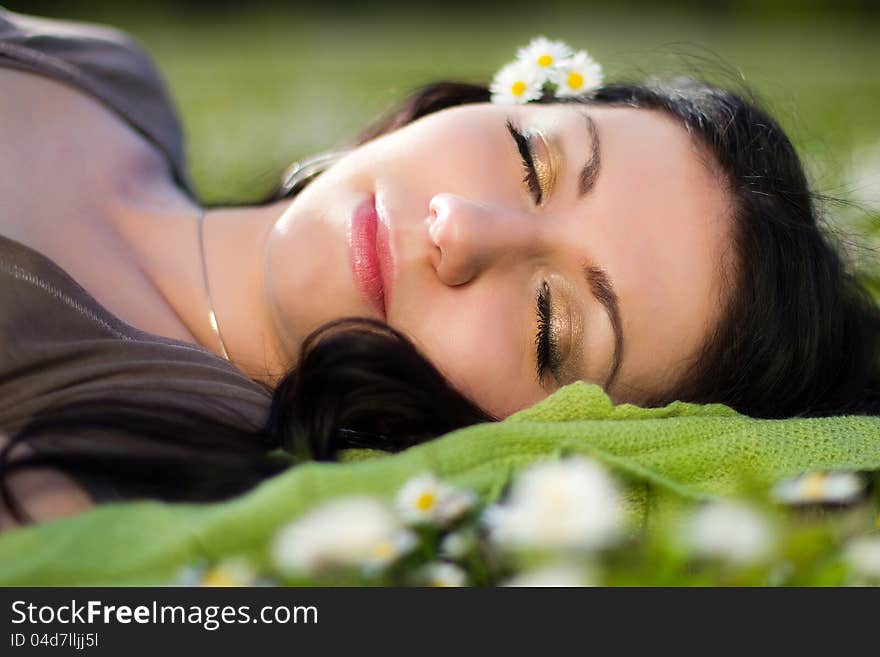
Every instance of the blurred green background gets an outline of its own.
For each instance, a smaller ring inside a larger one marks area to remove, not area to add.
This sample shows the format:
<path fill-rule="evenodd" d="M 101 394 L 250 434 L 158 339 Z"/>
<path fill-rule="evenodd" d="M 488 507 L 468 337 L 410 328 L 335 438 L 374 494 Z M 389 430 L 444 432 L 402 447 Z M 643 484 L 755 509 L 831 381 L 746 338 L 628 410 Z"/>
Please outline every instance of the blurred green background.
<path fill-rule="evenodd" d="M 422 6 L 410 2 L 334 1 L 306 8 L 296 3 L 153 0 L 148 3 L 74 0 L 60 1 L 3 2 L 9 10 L 63 18 L 109 23 L 133 34 L 155 58 L 168 80 L 183 121 L 194 182 L 206 203 L 234 203 L 258 200 L 276 184 L 285 166 L 300 157 L 342 144 L 417 85 L 442 78 L 485 82 L 535 34 L 567 40 L 574 48 L 586 48 L 605 67 L 606 79 L 638 79 L 654 73 L 691 73 L 733 86 L 743 83 L 754 89 L 798 144 L 817 191 L 862 203 L 872 214 L 835 206 L 835 217 L 876 234 L 880 204 L 880 2 L 863 0 L 679 2 L 554 0 L 484 4 L 454 0 Z"/>

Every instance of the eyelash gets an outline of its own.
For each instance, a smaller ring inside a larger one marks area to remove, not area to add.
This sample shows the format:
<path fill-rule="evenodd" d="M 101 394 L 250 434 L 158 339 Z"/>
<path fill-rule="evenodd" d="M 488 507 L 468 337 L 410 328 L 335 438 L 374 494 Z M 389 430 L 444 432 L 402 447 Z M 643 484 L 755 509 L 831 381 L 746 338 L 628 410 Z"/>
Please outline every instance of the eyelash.
<path fill-rule="evenodd" d="M 535 340 L 537 359 L 537 369 L 539 381 L 543 381 L 548 369 L 553 370 L 553 356 L 555 349 L 551 342 L 550 330 L 551 316 L 550 289 L 548 283 L 543 281 L 539 290 L 536 301 L 537 329 Z"/>
<path fill-rule="evenodd" d="M 536 205 L 540 205 L 543 199 L 543 193 L 538 178 L 537 173 L 528 140 L 523 133 L 509 120 L 507 122 L 507 128 L 515 142 L 522 160 L 523 167 L 525 174 L 523 181 L 527 186 L 535 201 Z"/>

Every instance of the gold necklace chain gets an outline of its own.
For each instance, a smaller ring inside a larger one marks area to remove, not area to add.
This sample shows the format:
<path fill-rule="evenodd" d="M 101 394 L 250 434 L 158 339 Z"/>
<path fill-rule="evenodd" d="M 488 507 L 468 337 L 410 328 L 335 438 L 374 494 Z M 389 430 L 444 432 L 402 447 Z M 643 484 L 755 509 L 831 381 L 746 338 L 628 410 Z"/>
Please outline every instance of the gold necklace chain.
<path fill-rule="evenodd" d="M 207 269 L 204 244 L 203 228 L 206 212 L 203 210 L 200 215 L 198 221 L 199 242 L 202 271 L 209 312 L 209 321 L 211 326 L 219 341 L 222 356 L 228 361 L 230 360 L 224 342 L 222 338 L 211 298 Z"/>

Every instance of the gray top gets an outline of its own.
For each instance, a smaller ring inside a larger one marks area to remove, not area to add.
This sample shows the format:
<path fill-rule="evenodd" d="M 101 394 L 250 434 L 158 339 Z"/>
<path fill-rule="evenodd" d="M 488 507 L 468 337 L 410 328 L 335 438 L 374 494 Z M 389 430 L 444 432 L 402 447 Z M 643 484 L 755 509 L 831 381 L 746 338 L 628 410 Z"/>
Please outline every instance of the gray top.
<path fill-rule="evenodd" d="M 0 235 L 0 430 L 12 434 L 32 416 L 51 405 L 97 396 L 113 396 L 159 402 L 180 407 L 198 403 L 178 393 L 196 393 L 226 405 L 234 412 L 230 420 L 244 417 L 254 426 L 264 423 L 271 399 L 268 391 L 225 360 L 201 347 L 138 330 L 115 317 L 51 259 L 12 239 Z M 197 199 L 187 176 L 181 127 L 164 83 L 149 55 L 128 36 L 112 28 L 26 16 L 0 9 L 0 64 L 60 79 L 100 99 L 159 149 L 169 162 L 174 181 L 193 198 Z"/>

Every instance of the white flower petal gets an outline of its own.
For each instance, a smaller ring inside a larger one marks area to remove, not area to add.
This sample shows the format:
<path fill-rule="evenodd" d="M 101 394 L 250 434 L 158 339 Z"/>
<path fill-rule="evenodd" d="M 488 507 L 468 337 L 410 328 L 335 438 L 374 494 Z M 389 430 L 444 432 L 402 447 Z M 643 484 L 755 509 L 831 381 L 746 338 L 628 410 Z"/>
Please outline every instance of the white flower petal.
<path fill-rule="evenodd" d="M 469 510 L 477 500 L 473 492 L 455 488 L 440 481 L 432 473 L 426 473 L 408 480 L 398 492 L 395 498 L 395 507 L 401 519 L 408 524 L 430 524 L 444 526 L 456 520 Z"/>
<path fill-rule="evenodd" d="M 439 521 L 444 525 L 455 521 L 472 509 L 476 501 L 476 496 L 474 492 L 469 490 L 457 489 L 449 488 L 442 497 L 438 506 L 437 515 Z"/>
<path fill-rule="evenodd" d="M 539 72 L 535 66 L 516 61 L 503 67 L 496 75 L 490 86 L 491 102 L 498 104 L 522 104 L 541 98 L 543 85 L 547 79 L 546 73 Z"/>
<path fill-rule="evenodd" d="M 368 556 L 363 560 L 362 564 L 366 573 L 373 573 L 381 571 L 406 554 L 412 551 L 418 542 L 417 536 L 411 531 L 403 529 L 375 545 Z"/>
<path fill-rule="evenodd" d="M 845 559 L 853 571 L 860 576 L 874 580 L 880 580 L 880 534 L 871 536 L 864 536 L 851 540 L 847 545 L 844 552 Z"/>
<path fill-rule="evenodd" d="M 696 555 L 720 559 L 741 565 L 758 562 L 770 555 L 773 545 L 773 531 L 768 521 L 760 512 L 741 502 L 725 500 L 706 504 L 689 519 L 684 528 L 684 538 L 687 544 Z"/>
<path fill-rule="evenodd" d="M 583 568 L 566 563 L 560 563 L 541 567 L 537 569 L 518 574 L 504 583 L 505 587 L 541 587 L 546 588 L 551 587 L 555 588 L 562 587 L 581 587 L 594 586 L 595 582 L 592 576 L 587 574 Z"/>
<path fill-rule="evenodd" d="M 776 484 L 771 491 L 771 496 L 778 502 L 791 505 L 800 504 L 831 503 L 842 504 L 852 502 L 861 496 L 865 489 L 865 480 L 856 473 L 848 472 L 812 472 L 793 478 L 784 480 Z"/>
<path fill-rule="evenodd" d="M 441 541 L 439 549 L 442 556 L 451 559 L 461 559 L 476 545 L 476 536 L 470 529 L 463 529 L 447 534 Z"/>
<path fill-rule="evenodd" d="M 401 487 L 395 498 L 395 507 L 402 520 L 408 523 L 415 524 L 432 520 L 435 515 L 441 492 L 441 484 L 432 473 L 427 473 L 411 478 Z"/>
<path fill-rule="evenodd" d="M 572 56 L 572 49 L 562 41 L 552 41 L 540 35 L 526 46 L 517 50 L 517 60 L 542 69 L 551 70 L 560 65 L 561 62 Z"/>
<path fill-rule="evenodd" d="M 468 581 L 467 575 L 465 571 L 457 565 L 446 562 L 435 562 L 425 565 L 420 573 L 420 579 L 429 586 L 438 587 L 462 587 L 467 585 Z"/>
<path fill-rule="evenodd" d="M 616 484 L 600 465 L 586 458 L 579 457 L 561 461 L 542 463 L 531 467 L 515 479 L 509 498 L 504 503 L 486 509 L 482 520 L 489 530 L 491 540 L 502 548 L 515 549 L 594 549 L 606 546 L 616 538 L 623 517 Z"/>
<path fill-rule="evenodd" d="M 281 570 L 290 574 L 311 574 L 326 568 L 341 566 L 358 566 L 371 564 L 384 555 L 386 564 L 398 554 L 395 550 L 401 529 L 392 512 L 377 499 L 366 497 L 350 497 L 330 501 L 282 529 L 276 540 L 274 552 L 275 561 Z"/>
<path fill-rule="evenodd" d="M 562 62 L 550 75 L 551 80 L 557 87 L 555 94 L 560 97 L 583 95 L 596 89 L 603 84 L 603 75 L 601 66 L 585 51 L 579 51 L 576 55 Z"/>

